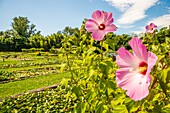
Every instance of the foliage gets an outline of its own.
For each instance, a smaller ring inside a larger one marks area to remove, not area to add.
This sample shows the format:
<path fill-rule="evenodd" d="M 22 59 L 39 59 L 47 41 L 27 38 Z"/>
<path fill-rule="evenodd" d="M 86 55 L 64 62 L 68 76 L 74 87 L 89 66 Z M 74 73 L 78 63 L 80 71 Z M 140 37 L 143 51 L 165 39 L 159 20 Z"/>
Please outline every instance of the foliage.
<path fill-rule="evenodd" d="M 40 31 L 36 32 L 37 30 L 35 29 L 35 25 L 33 24 L 29 25 L 30 21 L 25 17 L 19 17 L 21 16 L 13 18 L 13 21 L 11 25 L 13 29 L 9 30 L 4 31 L 6 32 L 1 32 L 0 39 L 0 44 L 1 48 L 0 51 L 21 51 L 22 48 L 27 48 L 31 47 L 29 45 L 29 39 L 27 39 L 31 36 L 38 34 L 40 34 Z"/>
<path fill-rule="evenodd" d="M 29 25 L 30 22 L 27 17 L 19 17 L 21 16 L 13 18 L 12 26 L 13 30 L 17 32 L 19 36 L 23 37 L 28 38 L 32 35 L 35 35 L 36 33 L 37 29 L 36 31 L 35 26 L 34 24 Z M 39 34 L 40 32 L 39 30 L 37 33 Z"/>
<path fill-rule="evenodd" d="M 144 36 L 140 37 L 148 50 L 153 52 L 158 56 L 158 60 L 156 64 L 153 68 L 151 73 L 152 79 L 151 84 L 149 88 L 150 92 L 147 97 L 139 101 L 133 101 L 126 95 L 124 90 L 120 89 L 117 85 L 115 81 L 115 73 L 118 67 L 114 58 L 107 57 L 109 53 L 115 53 L 116 55 L 118 49 L 122 46 L 129 50 L 130 48 L 128 42 L 132 37 L 126 34 L 120 35 L 116 35 L 112 33 L 107 34 L 101 42 L 97 42 L 93 40 L 91 36 L 84 28 L 84 22 L 78 34 L 67 33 L 67 29 L 65 34 L 59 34 L 54 38 L 45 38 L 41 35 L 33 36 L 29 39 L 33 39 L 31 45 L 40 48 L 44 48 L 44 50 L 48 50 L 53 47 L 58 48 L 54 44 L 62 37 L 60 41 L 60 50 L 58 53 L 58 57 L 66 59 L 66 62 L 62 62 L 60 70 L 62 73 L 64 69 L 70 73 L 72 77 L 61 82 L 59 87 L 52 91 L 48 91 L 37 93 L 30 94 L 22 96 L 17 98 L 11 99 L 7 99 L 3 100 L 0 104 L 0 108 L 5 112 L 21 112 L 25 111 L 32 112 L 79 112 L 77 113 L 86 112 L 113 112 L 117 113 L 120 112 L 124 113 L 133 112 L 152 112 L 165 113 L 170 112 L 170 67 L 170 28 L 163 28 L 153 34 L 145 34 Z M 110 57 L 115 57 L 114 55 Z M 35 44 L 33 43 L 35 40 Z"/>
<path fill-rule="evenodd" d="M 37 112 L 63 112 L 70 111 L 70 109 L 73 109 L 72 106 L 74 103 L 75 102 L 71 100 L 73 100 L 72 97 L 67 96 L 66 91 L 70 89 L 69 88 L 65 89 L 65 87 L 61 87 L 60 89 L 52 90 L 48 91 L 48 90 L 44 92 L 40 92 L 24 95 L 13 99 L 11 98 L 7 99 L 4 101 L 0 102 L 0 111 L 1 113 L 12 112 L 30 112 L 28 111 Z M 67 99 L 69 100 L 66 100 Z"/>
<path fill-rule="evenodd" d="M 40 32 L 35 29 L 35 25 L 31 24 L 30 26 L 30 21 L 25 17 L 16 17 L 13 19 L 12 26 L 13 29 L 4 31 L 3 33 L 1 30 L 0 35 L 0 51 L 23 51 L 21 50 L 27 51 L 27 49 L 36 48 L 43 48 L 45 52 L 46 51 L 50 51 L 50 49 L 54 48 L 58 48 L 62 47 L 63 41 L 63 40 L 65 36 L 69 38 L 72 45 L 79 46 L 82 41 L 83 40 L 84 40 L 83 43 L 87 45 L 89 44 L 89 40 L 91 39 L 90 33 L 88 33 L 85 29 L 85 22 L 87 21 L 85 18 L 82 24 L 80 31 L 78 28 L 65 27 L 63 31 L 61 32 L 54 33 L 50 35 L 44 36 L 40 34 Z M 114 44 L 119 46 L 111 46 L 113 47 L 117 50 L 121 45 L 125 44 L 128 40 L 130 40 L 129 36 L 125 34 L 121 35 L 116 35 L 112 33 L 111 32 L 109 36 L 105 36 L 108 38 L 106 39 L 112 39 L 115 41 Z M 100 48 L 100 47 L 99 43 L 94 42 L 93 45 Z M 111 43 L 110 41 L 107 42 Z"/>
<path fill-rule="evenodd" d="M 8 52 L 10 53 L 1 53 L 1 57 L 2 56 L 7 58 L 9 58 L 2 61 L 1 60 L 0 67 L 1 67 L 0 72 L 0 83 L 5 83 L 17 80 L 20 80 L 32 77 L 39 76 L 47 75 L 56 73 L 56 75 L 59 71 L 61 63 L 65 62 L 66 61 L 59 59 L 61 58 L 56 59 L 56 54 L 47 53 L 47 52 L 25 53 L 12 53 Z M 40 56 L 38 56 L 39 53 L 42 55 Z"/>
<path fill-rule="evenodd" d="M 48 89 L 47 86 L 50 86 L 55 84 L 56 86 L 63 78 L 67 78 L 70 77 L 69 74 L 70 73 L 64 73 L 60 74 L 49 74 L 45 76 L 36 76 L 32 78 L 29 78 L 17 81 L 5 83 L 4 84 L 0 84 L 1 91 L 0 92 L 0 100 L 1 102 L 4 98 L 15 97 L 18 95 L 20 95 L 24 93 L 28 94 L 30 92 L 37 91 L 43 88 L 44 89 Z M 3 107 L 0 107 L 0 112 L 2 113 L 1 110 L 4 111 L 1 108 Z M 12 104 L 11 108 L 13 106 Z M 21 101 L 20 103 L 22 103 Z M 30 91 L 31 90 L 33 91 Z M 24 106 L 24 103 L 23 104 Z"/>
<path fill-rule="evenodd" d="M 71 79 L 67 79 L 63 81 L 57 89 L 53 91 L 47 91 L 40 93 L 35 93 L 26 95 L 13 99 L 7 99 L 1 103 L 1 109 L 9 111 L 7 112 L 16 111 L 24 111 L 48 112 L 46 111 L 52 112 L 56 111 L 61 112 L 100 112 L 121 112 L 125 113 L 132 112 L 158 112 L 165 113 L 170 111 L 170 102 L 169 98 L 170 94 L 170 79 L 168 75 L 170 74 L 170 70 L 169 65 L 170 65 L 169 54 L 170 49 L 169 44 L 170 38 L 167 36 L 162 36 L 162 32 L 169 32 L 169 29 L 165 29 L 158 32 L 158 30 L 154 36 L 147 34 L 142 38 L 149 51 L 153 52 L 157 55 L 159 59 L 156 65 L 151 73 L 152 77 L 152 82 L 150 86 L 150 92 L 149 96 L 144 99 L 140 101 L 134 101 L 129 98 L 122 89 L 118 88 L 115 79 L 115 72 L 118 68 L 114 60 L 106 55 L 110 52 L 116 53 L 117 48 L 113 48 L 117 43 L 124 45 L 128 48 L 127 43 L 122 38 L 116 37 L 111 38 L 113 34 L 108 34 L 103 42 L 99 43 L 100 47 L 93 46 L 96 42 L 91 38 L 86 46 L 86 39 L 82 40 L 89 34 L 81 34 L 80 37 L 81 41 L 78 46 L 74 47 L 71 42 L 73 38 L 64 37 L 63 45 L 58 55 L 62 57 L 66 56 L 67 61 L 63 68 L 68 69 L 72 75 Z M 99 54 L 95 52 L 96 50 L 103 54 Z M 162 38 L 158 40 L 159 37 L 163 37 Z"/>
<path fill-rule="evenodd" d="M 169 54 L 170 48 L 169 43 L 170 37 L 165 36 L 161 36 L 161 39 L 157 40 L 160 36 L 163 31 L 159 31 L 153 38 L 152 35 L 146 34 L 147 36 L 141 37 L 149 50 L 155 53 L 159 58 L 159 59 L 151 74 L 153 82 L 150 87 L 150 95 L 146 98 L 140 101 L 135 102 L 125 95 L 124 91 L 117 87 L 115 80 L 115 71 L 117 67 L 114 61 L 106 56 L 102 57 L 94 52 L 97 48 L 93 46 L 93 39 L 88 46 L 81 45 L 75 50 L 65 49 L 65 53 L 69 52 L 76 53 L 75 57 L 82 59 L 74 60 L 73 64 L 69 65 L 71 66 L 70 70 L 76 78 L 72 79 L 71 90 L 67 93 L 74 97 L 76 96 L 77 101 L 74 105 L 74 111 L 79 112 L 143 112 L 170 112 L 170 102 L 169 98 L 170 94 L 170 84 L 169 75 L 170 69 L 168 66 L 170 65 Z M 127 44 L 130 39 L 125 35 L 126 39 L 125 37 L 123 41 L 121 38 L 115 37 L 112 39 L 106 36 L 106 40 L 99 44 L 106 50 L 99 50 L 103 55 L 109 51 L 116 53 L 116 49 L 112 45 L 120 45 L 121 42 L 126 48 L 130 48 Z M 170 32 L 170 29 L 164 29 L 164 32 Z M 78 49 L 82 49 L 83 53 L 79 53 Z M 159 40 L 165 40 L 160 43 Z M 73 69 L 77 66 L 76 70 Z M 64 84 L 67 86 L 68 83 Z M 101 58 L 103 58 L 102 60 L 101 62 Z M 70 59 L 67 60 L 70 61 Z"/>

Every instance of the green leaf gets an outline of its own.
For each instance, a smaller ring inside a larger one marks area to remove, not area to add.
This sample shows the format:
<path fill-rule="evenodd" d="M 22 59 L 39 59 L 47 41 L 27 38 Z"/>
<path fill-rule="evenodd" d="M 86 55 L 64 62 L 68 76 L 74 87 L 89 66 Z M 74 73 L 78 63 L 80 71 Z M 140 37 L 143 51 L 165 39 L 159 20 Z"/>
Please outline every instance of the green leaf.
<path fill-rule="evenodd" d="M 96 49 L 96 47 L 93 47 L 91 48 L 87 51 L 88 55 L 89 55 L 95 51 Z"/>
<path fill-rule="evenodd" d="M 168 87 L 167 84 L 169 83 L 170 77 L 167 75 L 170 75 L 170 68 L 166 68 L 168 69 L 164 69 L 162 72 L 160 77 L 159 78 L 159 82 L 162 89 L 165 94 L 167 95 L 167 91 Z"/>
<path fill-rule="evenodd" d="M 159 100 L 160 94 L 161 93 L 159 93 L 155 95 L 153 99 L 153 101 L 155 101 Z"/>
<path fill-rule="evenodd" d="M 104 110 L 102 101 L 101 100 L 97 106 L 96 111 L 96 113 L 102 113 L 103 111 Z"/>
<path fill-rule="evenodd" d="M 117 106 L 113 106 L 113 112 L 116 113 L 128 113 L 128 111 L 125 105 L 119 105 Z"/>
<path fill-rule="evenodd" d="M 130 102 L 132 103 L 129 103 L 131 107 L 130 110 L 130 112 L 133 112 L 137 111 L 140 106 L 141 106 L 142 102 L 143 101 L 136 101 L 138 102 L 132 101 Z"/>
<path fill-rule="evenodd" d="M 114 90 L 116 90 L 116 85 L 113 81 L 109 80 L 108 81 L 108 88 L 110 88 Z"/>
<path fill-rule="evenodd" d="M 99 68 L 100 66 L 101 72 L 102 72 L 104 77 L 107 78 L 108 78 L 109 71 L 112 66 L 113 68 L 113 65 L 111 61 L 107 60 L 100 62 Z"/>
<path fill-rule="evenodd" d="M 65 64 L 61 64 L 60 67 L 60 72 L 64 72 L 65 66 L 66 68 L 66 62 Z"/>
<path fill-rule="evenodd" d="M 170 102 L 169 104 L 163 107 L 162 113 L 170 113 Z"/>
<path fill-rule="evenodd" d="M 152 45 L 152 49 L 155 51 L 159 50 L 158 49 L 158 46 L 156 45 Z"/>
<path fill-rule="evenodd" d="M 76 109 L 77 113 L 84 113 L 85 111 L 84 107 L 85 108 L 86 108 L 86 104 L 82 102 L 78 102 L 80 103 L 77 103 Z"/>
<path fill-rule="evenodd" d="M 158 63 L 166 56 L 164 55 L 158 55 L 158 59 L 157 63 Z"/>
<path fill-rule="evenodd" d="M 110 48 L 114 51 L 115 51 L 115 41 L 111 39 L 107 39 L 107 42 Z"/>
<path fill-rule="evenodd" d="M 81 89 L 80 86 L 75 86 L 72 88 L 72 92 L 79 98 Z"/>
<path fill-rule="evenodd" d="M 107 51 L 108 51 L 108 47 L 109 47 L 107 43 L 105 42 L 103 42 L 102 48 L 103 46 L 106 50 Z"/>

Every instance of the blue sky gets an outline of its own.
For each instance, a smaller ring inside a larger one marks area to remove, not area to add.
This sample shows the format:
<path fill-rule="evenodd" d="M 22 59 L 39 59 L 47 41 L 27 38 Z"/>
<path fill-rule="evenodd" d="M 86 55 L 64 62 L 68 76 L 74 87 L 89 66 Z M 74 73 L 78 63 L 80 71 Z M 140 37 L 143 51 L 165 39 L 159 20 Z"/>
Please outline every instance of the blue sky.
<path fill-rule="evenodd" d="M 36 25 L 36 29 L 41 31 L 42 35 L 49 35 L 63 29 L 67 26 L 74 28 L 75 27 L 81 28 L 80 27 L 84 18 L 91 18 L 92 13 L 96 10 L 102 10 L 108 12 L 113 12 L 114 23 L 119 29 L 114 33 L 119 34 L 123 34 L 137 33 L 145 31 L 145 26 L 151 22 L 154 22 L 159 28 L 165 26 L 170 26 L 170 0 L 0 0 L 0 31 L 4 31 L 11 28 L 11 23 L 13 18 L 20 16 L 27 17 L 32 23 Z"/>

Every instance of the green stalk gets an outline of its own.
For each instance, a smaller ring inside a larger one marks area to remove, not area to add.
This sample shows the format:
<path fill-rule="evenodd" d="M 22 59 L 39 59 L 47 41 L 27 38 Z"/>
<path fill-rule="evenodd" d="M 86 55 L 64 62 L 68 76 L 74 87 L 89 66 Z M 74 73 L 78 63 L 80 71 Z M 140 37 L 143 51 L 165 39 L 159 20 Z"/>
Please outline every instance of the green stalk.
<path fill-rule="evenodd" d="M 70 47 L 68 52 L 65 45 L 64 48 L 64 49 L 66 53 L 66 57 L 67 63 L 69 70 L 71 73 L 71 81 L 75 80 L 74 79 L 71 67 L 69 60 L 68 53 L 70 51 Z"/>
<path fill-rule="evenodd" d="M 103 59 L 103 53 L 102 52 L 103 40 L 101 42 L 101 49 L 100 47 L 101 53 L 101 62 Z"/>
<path fill-rule="evenodd" d="M 67 64 L 69 68 L 70 73 L 71 71 L 71 81 L 74 79 L 72 71 L 69 60 L 68 55 L 66 52 Z"/>

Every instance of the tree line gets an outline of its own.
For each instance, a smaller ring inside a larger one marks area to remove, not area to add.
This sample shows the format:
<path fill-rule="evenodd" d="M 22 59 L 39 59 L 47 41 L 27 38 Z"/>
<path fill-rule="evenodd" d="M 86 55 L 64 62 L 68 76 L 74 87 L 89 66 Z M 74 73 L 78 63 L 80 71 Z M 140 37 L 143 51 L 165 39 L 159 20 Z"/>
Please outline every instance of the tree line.
<path fill-rule="evenodd" d="M 62 44 L 62 40 L 64 37 L 65 36 L 73 36 L 73 35 L 77 37 L 79 36 L 79 32 L 80 32 L 78 28 L 64 27 L 66 28 L 62 31 L 58 31 L 57 33 L 50 34 L 52 35 L 43 36 L 40 31 L 39 32 L 36 28 L 35 29 L 36 25 L 30 23 L 30 22 L 27 17 L 19 17 L 21 16 L 13 18 L 13 22 L 11 24 L 12 29 L 11 29 L 4 31 L 0 31 L 0 51 L 21 51 L 24 47 L 24 49 L 37 48 L 43 48 L 45 52 L 46 51 L 47 51 L 53 47 L 54 48 L 60 48 Z"/>
<path fill-rule="evenodd" d="M 92 39 L 91 34 L 86 31 L 85 26 L 86 19 L 83 20 L 80 29 L 78 28 L 65 27 L 63 31 L 59 31 L 50 35 L 44 36 L 40 33 L 42 32 L 36 29 L 36 25 L 30 23 L 30 22 L 27 17 L 22 17 L 18 16 L 20 17 L 14 17 L 11 26 L 13 28 L 5 31 L 0 31 L 0 51 L 22 51 L 22 49 L 41 48 L 45 51 L 48 51 L 52 48 L 58 48 L 62 47 L 62 45 L 66 43 L 65 40 L 70 44 L 74 46 L 79 46 L 82 41 L 84 45 L 88 45 Z M 110 48 L 114 51 L 119 50 L 117 49 L 124 45 L 127 49 L 129 48 L 128 41 L 136 34 L 132 34 L 131 36 L 127 34 L 117 35 L 113 33 L 108 33 L 105 37 L 106 40 L 110 40 L 111 41 L 106 41 L 110 43 L 109 49 Z M 170 37 L 170 28 L 164 27 L 163 29 L 162 27 L 158 33 L 158 29 L 156 32 L 156 36 L 159 43 L 164 42 L 165 42 L 165 37 Z M 100 48 L 100 42 L 94 41 L 93 46 Z M 147 36 L 144 33 L 142 37 L 141 35 L 141 38 Z"/>

